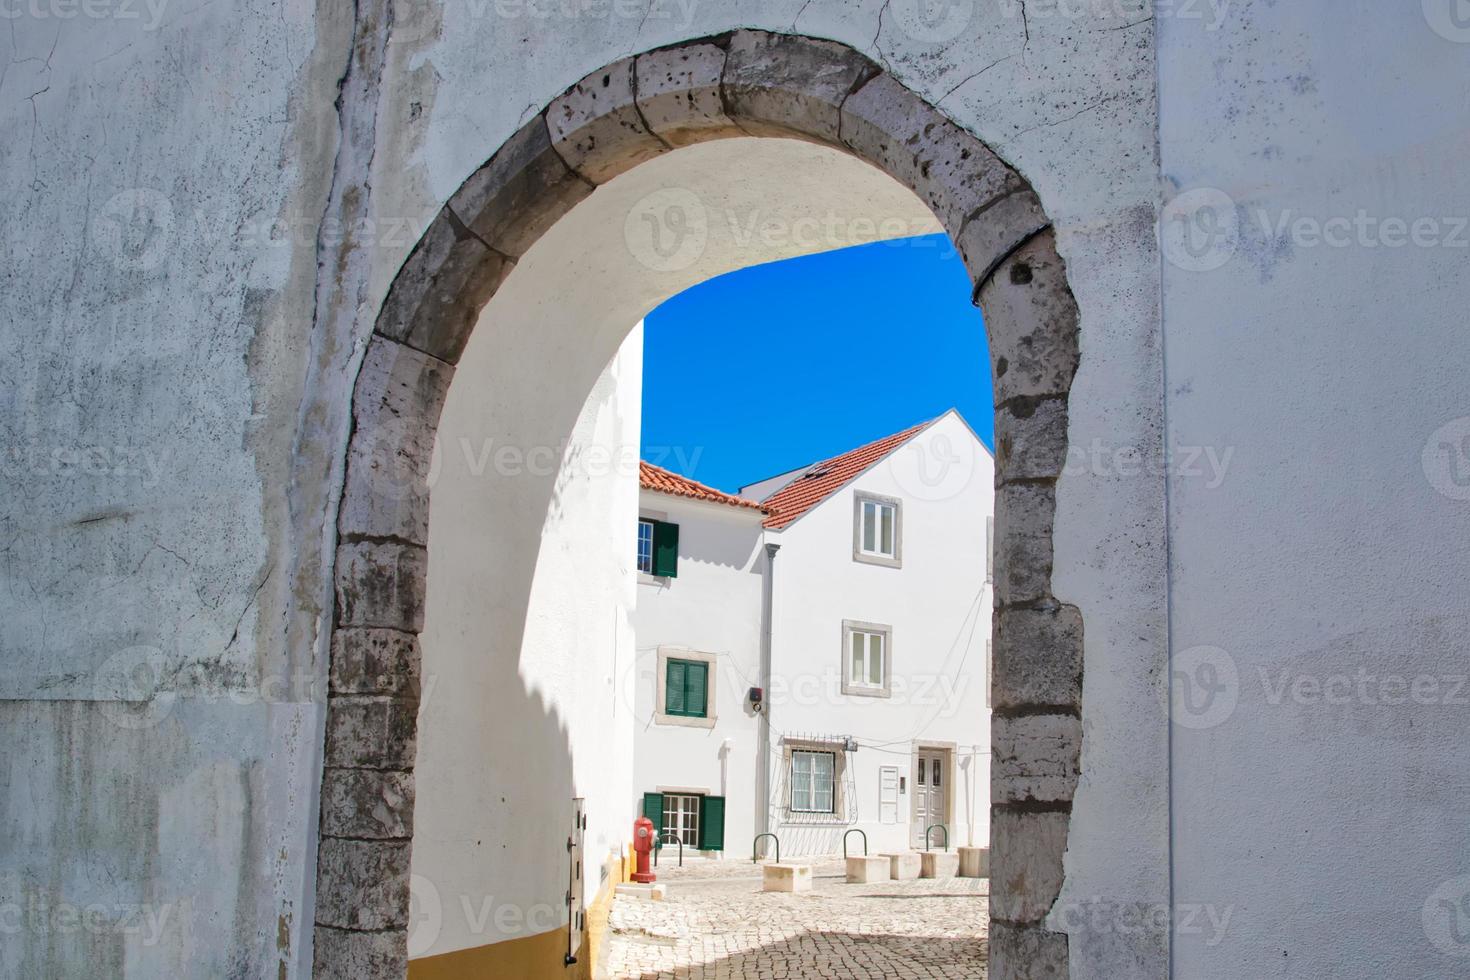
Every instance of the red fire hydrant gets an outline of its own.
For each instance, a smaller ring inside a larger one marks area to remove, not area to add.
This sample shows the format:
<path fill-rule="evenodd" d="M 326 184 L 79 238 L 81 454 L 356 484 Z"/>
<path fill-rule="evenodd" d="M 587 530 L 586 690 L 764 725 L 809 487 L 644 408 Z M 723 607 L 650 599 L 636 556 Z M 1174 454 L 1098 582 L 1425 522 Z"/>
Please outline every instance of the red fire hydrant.
<path fill-rule="evenodd" d="M 635 820 L 633 845 L 636 855 L 636 870 L 631 877 L 634 882 L 646 884 L 656 882 L 656 876 L 650 869 L 650 855 L 655 845 L 656 838 L 652 821 L 644 815 Z"/>

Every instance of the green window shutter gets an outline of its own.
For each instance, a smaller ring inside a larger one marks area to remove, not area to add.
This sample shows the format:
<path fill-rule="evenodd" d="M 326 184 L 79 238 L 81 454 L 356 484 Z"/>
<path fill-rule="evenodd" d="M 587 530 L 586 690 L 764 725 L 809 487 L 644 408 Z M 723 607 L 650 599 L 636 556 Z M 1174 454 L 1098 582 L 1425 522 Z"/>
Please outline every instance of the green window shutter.
<path fill-rule="evenodd" d="M 725 814 L 725 798 L 721 796 L 704 796 L 701 802 L 699 850 L 723 850 Z"/>
<path fill-rule="evenodd" d="M 685 692 L 684 705 L 686 714 L 692 717 L 707 717 L 707 677 L 708 665 L 702 662 L 687 662 L 685 669 Z"/>
<path fill-rule="evenodd" d="M 663 522 L 654 522 L 653 559 L 653 574 L 658 577 L 677 577 L 678 544 L 679 540 L 679 525 Z"/>
<path fill-rule="evenodd" d="M 663 808 L 663 794 L 654 792 L 643 794 L 643 815 L 653 823 L 656 846 L 661 846 L 658 842 L 662 834 Z"/>
<path fill-rule="evenodd" d="M 665 713 L 672 715 L 683 715 L 687 713 L 686 698 L 687 672 L 688 662 L 671 659 L 667 661 L 665 692 Z"/>

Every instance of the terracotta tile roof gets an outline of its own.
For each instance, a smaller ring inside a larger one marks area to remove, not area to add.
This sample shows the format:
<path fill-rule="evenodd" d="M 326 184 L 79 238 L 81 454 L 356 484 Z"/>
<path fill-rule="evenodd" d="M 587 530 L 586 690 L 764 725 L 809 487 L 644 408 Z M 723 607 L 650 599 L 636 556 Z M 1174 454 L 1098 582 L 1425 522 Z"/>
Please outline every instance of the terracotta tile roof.
<path fill-rule="evenodd" d="M 812 465 L 802 474 L 762 501 L 770 514 L 763 522 L 767 528 L 783 530 L 871 466 L 888 455 L 935 420 L 931 420 Z"/>
<path fill-rule="evenodd" d="M 766 509 L 762 504 L 728 494 L 665 469 L 640 460 L 639 481 L 641 488 L 653 491 L 707 502 L 757 510 L 765 513 Z"/>

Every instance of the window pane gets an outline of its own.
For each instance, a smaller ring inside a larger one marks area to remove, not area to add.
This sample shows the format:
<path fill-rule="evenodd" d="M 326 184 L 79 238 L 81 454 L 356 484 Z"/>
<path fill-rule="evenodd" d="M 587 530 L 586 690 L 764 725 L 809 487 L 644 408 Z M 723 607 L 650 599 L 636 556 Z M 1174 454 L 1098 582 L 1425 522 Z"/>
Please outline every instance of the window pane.
<path fill-rule="evenodd" d="M 876 506 L 870 502 L 864 502 L 862 506 L 862 526 L 863 528 L 861 549 L 872 553 L 875 549 L 876 528 L 875 530 Z"/>
<path fill-rule="evenodd" d="M 932 768 L 931 781 L 933 786 L 938 787 L 942 784 L 940 759 L 934 759 Z"/>
<path fill-rule="evenodd" d="M 851 662 L 849 679 L 850 683 L 861 684 L 865 675 L 864 656 L 864 645 L 866 634 L 857 631 L 853 631 L 850 638 L 851 648 Z"/>
<path fill-rule="evenodd" d="M 926 760 L 922 757 L 918 759 L 917 772 L 917 783 L 920 787 L 926 785 Z"/>
<path fill-rule="evenodd" d="M 869 638 L 870 644 L 870 650 L 868 660 L 868 682 L 874 686 L 883 686 L 883 638 L 881 634 L 870 634 Z"/>
<path fill-rule="evenodd" d="M 890 506 L 882 506 L 881 511 L 881 546 L 879 550 L 886 555 L 892 556 L 894 552 L 893 539 L 894 509 Z"/>

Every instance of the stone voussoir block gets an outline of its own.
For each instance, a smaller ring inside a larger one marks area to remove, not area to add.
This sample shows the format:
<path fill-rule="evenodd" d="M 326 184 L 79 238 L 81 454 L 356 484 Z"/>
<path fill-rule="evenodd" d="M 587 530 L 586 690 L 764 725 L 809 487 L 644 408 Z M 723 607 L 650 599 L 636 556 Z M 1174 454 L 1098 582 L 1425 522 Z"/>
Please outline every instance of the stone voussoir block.
<path fill-rule="evenodd" d="M 1082 732 L 1080 720 L 1072 715 L 1042 714 L 1015 716 L 995 715 L 992 720 L 991 800 L 993 804 L 1070 802 L 1074 797 L 1079 776 L 1080 754 Z"/>
<path fill-rule="evenodd" d="M 1069 975 L 1069 942 L 1066 934 L 1051 932 L 1040 926 L 1019 926 L 992 919 L 989 933 L 989 980 L 1065 980 Z"/>
<path fill-rule="evenodd" d="M 552 146 L 546 119 L 538 114 L 519 129 L 498 151 L 455 192 L 447 207 L 493 249 L 517 259 L 578 202 L 590 195 L 593 186 L 571 170 Z"/>
<path fill-rule="evenodd" d="M 413 826 L 414 782 L 411 772 L 326 768 L 323 776 L 321 833 L 325 836 L 370 839 L 411 839 Z"/>
<path fill-rule="evenodd" d="M 454 370 L 442 360 L 378 335 L 370 341 L 353 396 L 354 429 L 348 452 L 346 481 L 338 518 L 338 530 L 343 536 L 393 537 L 419 544 L 427 544 L 430 485 L 437 424 Z"/>
<path fill-rule="evenodd" d="M 1068 402 L 1063 395 L 1034 399 L 1022 398 L 1014 399 L 997 409 L 995 421 L 996 456 L 996 479 L 1001 484 L 1015 480 L 1041 480 L 1058 478 L 1066 467 L 1068 444 Z"/>
<path fill-rule="evenodd" d="M 323 837 L 320 841 L 316 925 L 344 929 L 369 930 L 402 929 L 408 925 L 409 915 L 410 846 L 408 842 L 360 841 Z"/>
<path fill-rule="evenodd" d="M 1065 265 L 1056 251 L 1054 231 L 1048 229 L 1036 235 L 1005 259 L 980 287 L 979 301 L 984 313 L 990 345 L 996 406 L 1003 405 L 1012 398 L 1067 394 L 1079 363 L 1078 310 L 1066 280 Z"/>
<path fill-rule="evenodd" d="M 968 217 L 1009 194 L 1025 188 L 1025 181 L 975 137 L 963 131 L 887 73 L 872 78 L 843 102 L 841 114 L 841 141 L 861 157 L 910 187 L 930 208 L 952 236 L 959 236 Z"/>
<path fill-rule="evenodd" d="M 994 545 L 995 551 L 994 587 L 997 602 L 1003 605 L 1033 601 L 1050 597 L 1053 556 L 1053 532 L 1055 508 L 1055 486 L 1047 483 L 1002 484 L 996 492 Z"/>
<path fill-rule="evenodd" d="M 726 61 L 726 51 L 713 44 L 697 43 L 653 51 L 637 57 L 635 67 L 637 105 L 645 122 L 660 139 L 672 146 L 684 146 L 703 141 L 744 134 L 725 113 L 720 84 Z"/>
<path fill-rule="evenodd" d="M 416 699 L 355 695 L 329 699 L 326 732 L 325 765 L 330 767 L 408 770 L 412 768 L 416 754 L 416 734 L 418 703 Z"/>
<path fill-rule="evenodd" d="M 1035 607 L 1002 607 L 993 617 L 993 670 L 992 707 L 1001 711 L 1026 707 L 1049 707 L 1075 712 L 1080 710 L 1083 661 L 1083 625 L 1080 611 L 1076 606 L 1048 603 Z"/>
<path fill-rule="evenodd" d="M 1067 844 L 1070 814 L 1063 812 L 1019 812 L 997 807 L 992 809 L 990 903 L 993 918 L 1020 925 L 1038 924 L 1044 920 L 1059 896 L 1064 876 L 1063 862 Z"/>
<path fill-rule="evenodd" d="M 423 629 L 427 555 L 424 546 L 396 541 L 347 541 L 338 546 L 336 570 L 336 613 L 338 626 L 385 627 L 416 633 Z"/>
<path fill-rule="evenodd" d="M 742 129 L 753 135 L 796 137 L 840 146 L 841 105 L 857 85 L 878 71 L 876 65 L 848 47 L 832 42 L 752 30 L 739 30 L 731 36 L 723 78 L 723 87 L 728 114 Z"/>
<path fill-rule="evenodd" d="M 513 266 L 506 256 L 485 246 L 448 208 L 441 209 L 394 280 L 375 328 L 377 333 L 453 364 L 458 360 L 481 311 Z"/>
<path fill-rule="evenodd" d="M 670 148 L 650 130 L 640 115 L 635 98 L 635 58 L 625 58 L 585 77 L 550 103 L 545 115 L 552 146 L 568 165 L 590 183 L 601 184 Z"/>
<path fill-rule="evenodd" d="M 371 628 L 337 628 L 332 635 L 329 689 L 331 694 L 376 694 L 414 698 L 420 694 L 421 654 L 417 635 L 392 629 Z"/>
<path fill-rule="evenodd" d="M 314 931 L 313 965 L 312 976 L 316 980 L 361 980 L 368 978 L 405 976 L 407 971 L 407 931 L 361 932 L 317 926 Z"/>
<path fill-rule="evenodd" d="M 971 215 L 957 238 L 956 244 L 976 290 L 989 281 L 999 265 L 1024 243 L 1051 224 L 1045 212 L 1039 198 L 1029 186 L 1022 186 L 993 201 L 978 213 Z"/>

